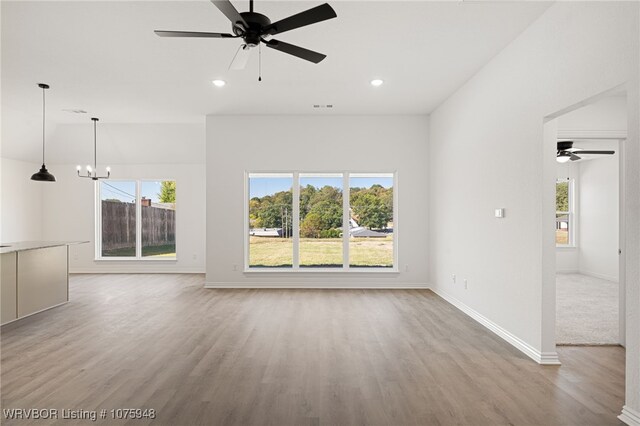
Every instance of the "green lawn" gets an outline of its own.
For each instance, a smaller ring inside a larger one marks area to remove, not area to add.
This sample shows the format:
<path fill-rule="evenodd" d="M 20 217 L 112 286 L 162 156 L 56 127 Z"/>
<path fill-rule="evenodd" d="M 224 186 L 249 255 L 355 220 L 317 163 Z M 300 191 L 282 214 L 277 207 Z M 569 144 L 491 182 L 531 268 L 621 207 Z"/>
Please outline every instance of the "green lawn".
<path fill-rule="evenodd" d="M 166 257 L 168 258 L 175 257 L 176 253 L 176 249 L 175 244 L 171 244 L 167 245 L 146 247 L 142 247 L 142 257 Z M 136 252 L 134 247 L 123 248 L 103 251 L 102 254 L 103 257 L 135 257 Z"/>
<path fill-rule="evenodd" d="M 393 235 L 382 238 L 354 238 L 350 240 L 350 267 L 393 267 Z M 291 239 L 267 237 L 250 237 L 250 259 L 249 263 L 251 267 L 292 267 L 293 244 Z M 313 239 L 301 238 L 300 243 L 300 267 L 342 267 L 342 239 Z"/>

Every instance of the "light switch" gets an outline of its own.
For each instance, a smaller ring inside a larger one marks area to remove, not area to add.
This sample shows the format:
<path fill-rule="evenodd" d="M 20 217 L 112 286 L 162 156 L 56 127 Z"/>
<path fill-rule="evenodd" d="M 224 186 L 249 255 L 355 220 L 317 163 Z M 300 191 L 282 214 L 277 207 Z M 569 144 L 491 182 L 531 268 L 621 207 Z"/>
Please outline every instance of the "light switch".
<path fill-rule="evenodd" d="M 500 209 L 495 209 L 495 217 L 498 218 L 504 218 L 504 208 L 498 208 Z"/>

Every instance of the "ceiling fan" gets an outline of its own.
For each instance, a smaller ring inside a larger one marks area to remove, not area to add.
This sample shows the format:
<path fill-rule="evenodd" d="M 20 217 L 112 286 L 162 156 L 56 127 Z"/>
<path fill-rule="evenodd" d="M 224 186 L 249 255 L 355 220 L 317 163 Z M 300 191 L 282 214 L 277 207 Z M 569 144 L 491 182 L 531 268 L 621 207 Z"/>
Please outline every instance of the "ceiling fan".
<path fill-rule="evenodd" d="M 576 161 L 582 158 L 576 154 L 588 154 L 607 155 L 611 155 L 615 153 L 615 151 L 605 150 L 583 150 L 579 148 L 573 148 L 573 141 L 557 141 L 557 161 L 561 163 L 569 162 L 569 160 Z"/>
<path fill-rule="evenodd" d="M 333 8 L 326 3 L 288 17 L 273 23 L 267 16 L 253 11 L 254 0 L 250 0 L 250 11 L 240 13 L 229 0 L 209 0 L 232 22 L 232 33 L 195 32 L 179 31 L 166 31 L 158 30 L 154 31 L 158 36 L 167 37 L 229 38 L 242 38 L 244 41 L 232 61 L 229 69 L 243 69 L 247 62 L 251 49 L 262 43 L 271 48 L 314 63 L 320 63 L 326 55 L 294 45 L 273 39 L 268 39 L 268 37 L 288 31 L 337 17 Z"/>

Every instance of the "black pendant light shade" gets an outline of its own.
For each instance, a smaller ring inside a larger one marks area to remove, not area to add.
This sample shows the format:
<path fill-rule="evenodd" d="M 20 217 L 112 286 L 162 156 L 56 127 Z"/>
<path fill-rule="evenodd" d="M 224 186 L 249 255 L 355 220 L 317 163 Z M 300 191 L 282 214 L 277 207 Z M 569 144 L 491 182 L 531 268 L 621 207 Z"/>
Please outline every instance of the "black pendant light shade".
<path fill-rule="evenodd" d="M 36 173 L 31 176 L 31 180 L 37 181 L 54 182 L 56 181 L 56 179 L 46 168 L 45 164 L 42 164 L 41 169 Z"/>
<path fill-rule="evenodd" d="M 43 162 L 40 170 L 36 173 L 31 176 L 31 180 L 37 181 L 48 182 L 55 182 L 56 180 L 54 176 L 47 170 L 45 163 L 45 90 L 49 89 L 49 85 L 41 83 L 37 85 L 43 90 L 43 152 L 42 156 Z"/>

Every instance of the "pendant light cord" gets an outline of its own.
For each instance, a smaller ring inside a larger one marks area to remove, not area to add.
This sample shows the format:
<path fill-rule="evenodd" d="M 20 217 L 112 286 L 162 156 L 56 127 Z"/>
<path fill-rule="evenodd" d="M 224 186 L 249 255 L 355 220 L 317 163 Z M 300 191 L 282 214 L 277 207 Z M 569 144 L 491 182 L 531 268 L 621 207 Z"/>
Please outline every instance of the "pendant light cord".
<path fill-rule="evenodd" d="M 43 160 L 43 165 L 45 162 L 45 116 L 46 112 L 45 105 L 45 92 L 46 88 L 43 87 L 43 136 L 43 156 L 42 154 Z"/>
<path fill-rule="evenodd" d="M 97 170 L 97 129 L 96 131 L 97 122 L 98 121 L 94 120 L 94 172 L 98 171 Z"/>
<path fill-rule="evenodd" d="M 262 81 L 261 74 L 261 44 L 260 42 L 258 46 L 259 48 L 259 76 L 258 81 L 260 82 Z"/>

